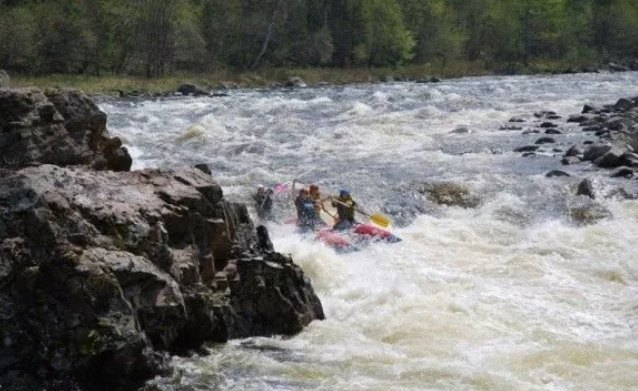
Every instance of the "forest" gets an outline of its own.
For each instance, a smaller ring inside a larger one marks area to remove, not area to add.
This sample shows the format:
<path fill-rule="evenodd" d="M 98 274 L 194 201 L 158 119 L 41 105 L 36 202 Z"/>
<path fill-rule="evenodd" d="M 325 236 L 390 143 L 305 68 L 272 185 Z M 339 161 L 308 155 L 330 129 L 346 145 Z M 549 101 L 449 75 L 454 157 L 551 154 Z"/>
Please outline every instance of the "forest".
<path fill-rule="evenodd" d="M 381 67 L 461 61 L 480 61 L 488 68 L 500 64 L 526 64 L 531 61 L 558 60 L 579 63 L 638 58 L 638 1 L 634 0 L 124 0 L 0 0 L 0 68 L 22 74 L 39 75 L 43 74 L 138 75 L 154 78 L 173 72 L 208 72 L 218 69 L 250 70 L 262 67 Z"/>

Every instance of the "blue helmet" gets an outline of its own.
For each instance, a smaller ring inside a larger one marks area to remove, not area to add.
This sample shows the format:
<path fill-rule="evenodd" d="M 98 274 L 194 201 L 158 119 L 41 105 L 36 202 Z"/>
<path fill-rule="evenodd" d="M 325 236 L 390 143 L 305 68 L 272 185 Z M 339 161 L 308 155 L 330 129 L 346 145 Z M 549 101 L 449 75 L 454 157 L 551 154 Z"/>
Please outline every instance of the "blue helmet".
<path fill-rule="evenodd" d="M 350 195 L 350 192 L 346 189 L 342 189 L 339 191 L 339 195 L 343 197 Z"/>

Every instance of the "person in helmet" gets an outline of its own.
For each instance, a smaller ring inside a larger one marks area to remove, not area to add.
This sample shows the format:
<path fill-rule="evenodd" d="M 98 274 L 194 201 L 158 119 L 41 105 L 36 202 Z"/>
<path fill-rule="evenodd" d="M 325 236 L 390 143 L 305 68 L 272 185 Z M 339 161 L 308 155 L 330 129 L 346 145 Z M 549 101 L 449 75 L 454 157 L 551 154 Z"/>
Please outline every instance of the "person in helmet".
<path fill-rule="evenodd" d="M 356 203 L 351 196 L 349 191 L 346 189 L 339 190 L 339 195 L 332 197 L 332 206 L 337 209 L 338 222 L 333 227 L 334 229 L 341 230 L 349 229 L 358 222 L 355 219 L 355 209 Z"/>
<path fill-rule="evenodd" d="M 252 196 L 255 202 L 255 208 L 257 212 L 258 217 L 263 220 L 272 218 L 272 213 L 273 201 L 271 197 L 273 193 L 272 189 L 267 189 L 262 185 L 258 185 L 257 189 L 257 193 Z"/>
<path fill-rule="evenodd" d="M 319 217 L 322 210 L 322 203 L 321 201 L 322 199 L 319 187 L 315 184 L 311 184 L 309 187 L 309 192 L 310 196 L 314 203 L 314 208 L 317 215 Z"/>
<path fill-rule="evenodd" d="M 297 212 L 297 224 L 303 231 L 314 230 L 316 226 L 322 223 L 315 211 L 315 206 L 310 194 L 309 188 L 302 188 L 294 201 Z"/>

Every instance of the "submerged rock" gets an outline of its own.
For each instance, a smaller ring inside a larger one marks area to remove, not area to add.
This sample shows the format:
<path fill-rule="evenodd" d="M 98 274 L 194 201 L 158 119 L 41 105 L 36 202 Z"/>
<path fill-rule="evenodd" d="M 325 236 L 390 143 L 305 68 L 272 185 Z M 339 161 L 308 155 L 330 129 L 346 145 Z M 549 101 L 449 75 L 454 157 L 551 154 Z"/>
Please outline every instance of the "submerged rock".
<path fill-rule="evenodd" d="M 465 185 L 452 182 L 437 182 L 422 185 L 418 191 L 423 194 L 427 195 L 429 200 L 439 205 L 454 206 L 459 206 L 465 208 L 473 208 L 479 205 L 480 199 L 473 195 L 471 195 L 469 190 Z"/>

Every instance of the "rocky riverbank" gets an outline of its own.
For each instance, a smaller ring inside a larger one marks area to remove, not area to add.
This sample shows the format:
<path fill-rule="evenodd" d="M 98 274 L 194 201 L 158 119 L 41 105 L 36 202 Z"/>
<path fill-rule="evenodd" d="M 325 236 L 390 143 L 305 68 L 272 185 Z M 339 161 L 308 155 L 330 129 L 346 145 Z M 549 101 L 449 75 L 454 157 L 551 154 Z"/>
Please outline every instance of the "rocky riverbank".
<path fill-rule="evenodd" d="M 206 167 L 130 172 L 131 158 L 119 139 L 107 136 L 106 117 L 84 94 L 61 90 L 42 92 L 36 89 L 0 89 L 0 281 L 0 387 L 4 390 L 131 390 L 142 385 L 146 379 L 170 370 L 166 365 L 168 356 L 199 348 L 204 343 L 257 335 L 295 334 L 314 319 L 324 319 L 322 307 L 307 277 L 290 257 L 275 252 L 264 227 L 254 227 L 244 205 L 229 203 Z"/>

